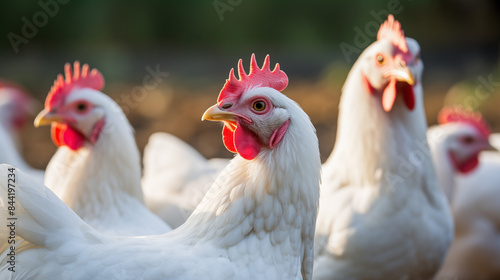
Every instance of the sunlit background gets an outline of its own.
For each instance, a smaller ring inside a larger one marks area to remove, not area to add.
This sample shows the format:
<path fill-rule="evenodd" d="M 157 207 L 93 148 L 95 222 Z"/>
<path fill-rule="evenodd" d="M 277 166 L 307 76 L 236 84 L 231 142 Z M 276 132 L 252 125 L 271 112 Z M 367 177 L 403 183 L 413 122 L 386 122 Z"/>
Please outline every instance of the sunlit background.
<path fill-rule="evenodd" d="M 266 54 L 271 54 L 271 64 L 278 62 L 289 77 L 290 83 L 284 93 L 299 103 L 311 117 L 318 131 L 323 160 L 329 155 L 334 144 L 338 103 L 344 81 L 359 52 L 375 40 L 377 28 L 390 11 L 401 23 L 406 36 L 414 38 L 420 43 L 425 67 L 424 77 L 425 105 L 429 124 L 435 124 L 437 113 L 443 105 L 458 104 L 482 112 L 495 131 L 500 131 L 500 70 L 498 53 L 500 49 L 500 1 L 490 0 L 407 0 L 347 1 L 249 0 L 181 1 L 149 0 L 137 1 L 115 0 L 110 1 L 42 0 L 38 1 L 0 1 L 0 77 L 18 82 L 27 88 L 40 102 L 40 108 L 57 74 L 62 72 L 64 63 L 79 60 L 99 69 L 107 81 L 103 91 L 113 97 L 124 110 L 135 129 L 138 146 L 142 150 L 152 132 L 163 131 L 171 133 L 190 143 L 206 157 L 231 157 L 220 141 L 220 124 L 199 121 L 205 109 L 214 104 L 231 68 L 236 67 L 239 57 L 247 67 L 251 54 L 255 53 L 260 65 Z M 44 168 L 55 150 L 47 127 L 34 129 L 30 122 L 23 132 L 23 146 L 26 159 L 35 167 Z M 143 79 L 152 72 L 160 72 L 155 80 L 146 88 Z"/>

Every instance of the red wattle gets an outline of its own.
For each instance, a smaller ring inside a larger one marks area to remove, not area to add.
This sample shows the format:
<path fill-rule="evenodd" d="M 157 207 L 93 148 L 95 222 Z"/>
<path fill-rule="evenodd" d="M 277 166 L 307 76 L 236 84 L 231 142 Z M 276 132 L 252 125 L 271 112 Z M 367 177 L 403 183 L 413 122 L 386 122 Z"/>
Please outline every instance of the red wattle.
<path fill-rule="evenodd" d="M 391 78 L 390 82 L 384 90 L 382 96 L 382 104 L 385 111 L 388 112 L 391 110 L 394 104 L 396 97 L 397 90 L 396 89 L 396 85 L 397 81 L 396 78 Z"/>
<path fill-rule="evenodd" d="M 237 152 L 235 147 L 234 140 L 234 131 L 231 130 L 228 126 L 228 124 L 225 124 L 222 132 L 223 138 L 223 142 L 226 148 L 227 149 L 231 152 L 235 153 Z"/>
<path fill-rule="evenodd" d="M 259 140 L 257 136 L 252 132 L 248 129 L 241 125 L 238 120 L 236 129 L 234 132 L 234 145 L 237 151 L 244 159 L 251 160 L 257 156 L 261 149 L 261 145 Z"/>
<path fill-rule="evenodd" d="M 462 162 L 459 162 L 455 155 L 451 152 L 450 151 L 450 156 L 453 163 L 455 167 L 460 173 L 464 174 L 468 173 L 472 171 L 479 165 L 478 154 L 477 154 L 470 158 Z"/>
<path fill-rule="evenodd" d="M 85 138 L 81 133 L 74 129 L 70 126 L 66 124 L 53 123 L 51 131 L 53 142 L 59 147 L 64 145 L 68 147 L 72 150 L 77 150 L 83 146 Z"/>
<path fill-rule="evenodd" d="M 237 121 L 236 124 L 236 128 L 233 130 L 231 125 L 226 123 L 224 127 L 222 132 L 223 138 L 223 142 L 226 148 L 230 151 L 238 154 L 245 159 L 250 160 L 254 159 L 258 155 L 260 151 L 262 146 L 258 137 L 250 130 Z M 270 140 L 269 146 L 271 149 L 280 143 L 289 126 L 289 121 L 286 121 L 282 126 L 275 130 Z"/>
<path fill-rule="evenodd" d="M 64 145 L 62 138 L 63 140 L 61 129 L 62 131 L 62 125 L 57 123 L 53 122 L 51 126 L 51 136 L 53 141 L 55 145 L 59 147 Z"/>
<path fill-rule="evenodd" d="M 410 111 L 414 110 L 415 104 L 415 98 L 413 88 L 414 87 L 405 82 L 398 82 L 397 85 L 397 89 L 402 95 L 405 104 Z"/>

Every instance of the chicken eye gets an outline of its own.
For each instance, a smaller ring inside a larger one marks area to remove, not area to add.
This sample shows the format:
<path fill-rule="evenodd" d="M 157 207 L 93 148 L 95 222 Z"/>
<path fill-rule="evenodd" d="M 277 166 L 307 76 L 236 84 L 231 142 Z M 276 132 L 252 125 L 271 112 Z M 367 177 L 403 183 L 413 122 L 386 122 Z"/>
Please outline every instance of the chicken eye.
<path fill-rule="evenodd" d="M 256 111 L 261 111 L 265 110 L 266 106 L 266 103 L 263 101 L 257 101 L 253 103 L 253 109 Z"/>
<path fill-rule="evenodd" d="M 76 106 L 76 108 L 77 112 L 82 113 L 83 113 L 87 111 L 88 105 L 85 103 L 78 103 Z"/>
<path fill-rule="evenodd" d="M 379 54 L 380 55 L 377 55 L 376 59 L 380 65 L 381 64 L 384 62 L 384 57 L 383 56 Z"/>
<path fill-rule="evenodd" d="M 462 137 L 462 139 L 461 139 L 464 144 L 471 144 L 475 142 L 475 141 L 474 137 L 473 137 L 469 135 L 467 136 Z"/>

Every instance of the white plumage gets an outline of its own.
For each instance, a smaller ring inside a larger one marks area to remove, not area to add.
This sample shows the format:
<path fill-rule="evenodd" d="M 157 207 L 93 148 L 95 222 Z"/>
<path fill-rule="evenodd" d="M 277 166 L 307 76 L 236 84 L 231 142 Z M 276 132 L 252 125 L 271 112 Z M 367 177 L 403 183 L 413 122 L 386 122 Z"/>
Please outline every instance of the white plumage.
<path fill-rule="evenodd" d="M 452 209 L 455 223 L 455 238 L 451 246 L 445 262 L 436 279 L 461 279 L 466 280 L 485 279 L 498 279 L 500 275 L 500 203 L 500 153 L 490 151 L 480 151 L 489 148 L 488 136 L 474 125 L 469 122 L 458 121 L 429 128 L 428 137 L 440 183 L 448 195 Z M 450 156 L 455 153 L 458 158 L 471 161 L 479 155 L 479 165 L 463 175 Z M 490 136 L 490 142 L 494 138 Z"/>
<path fill-rule="evenodd" d="M 439 115 L 439 124 L 429 128 L 427 133 L 427 137 L 440 184 L 452 206 L 454 200 L 455 192 L 457 187 L 455 175 L 460 174 L 466 176 L 476 169 L 478 165 L 481 165 L 478 159 L 480 152 L 491 148 L 490 140 L 492 137 L 488 126 L 480 114 L 467 111 L 458 108 L 443 108 Z M 488 179 L 482 179 L 477 182 L 485 181 Z"/>
<path fill-rule="evenodd" d="M 33 106 L 34 102 L 19 88 L 13 85 L 0 83 L 0 163 L 6 163 L 14 165 L 21 169 L 25 172 L 36 178 L 39 182 L 43 182 L 44 178 L 44 171 L 35 169 L 28 165 L 20 154 L 19 137 L 17 130 L 23 125 L 24 119 L 27 119 Z"/>
<path fill-rule="evenodd" d="M 197 151 L 189 145 L 171 134 L 165 133 L 155 133 L 149 139 L 147 146 L 145 147 L 143 161 L 144 171 L 142 183 L 146 205 L 156 214 L 174 228 L 178 227 L 185 222 L 200 202 L 220 172 L 228 164 L 229 159 L 218 158 L 207 160 Z"/>
<path fill-rule="evenodd" d="M 415 40 L 404 37 L 397 22 L 389 15 L 389 20 L 382 26 L 392 26 L 383 36 L 379 30 L 379 39 L 362 53 L 347 77 L 340 103 L 337 138 L 334 150 L 324 166 L 315 244 L 314 279 L 430 279 L 440 266 L 452 239 L 453 229 L 451 217 L 445 196 L 439 187 L 432 163 L 426 137 L 426 121 L 423 107 L 421 77 L 423 65 L 419 57 L 420 48 Z M 392 34 L 386 40 L 387 32 Z M 404 52 L 404 44 L 409 52 Z"/>
<path fill-rule="evenodd" d="M 134 139 L 133 130 L 124 113 L 113 100 L 101 92 L 87 87 L 75 87 L 62 96 L 62 103 L 55 106 L 49 105 L 54 96 L 49 94 L 46 105 L 46 109 L 40 113 L 35 124 L 53 124 L 52 136 L 59 148 L 48 164 L 46 171 L 45 185 L 50 188 L 87 223 L 100 232 L 113 235 L 131 236 L 161 234 L 172 229 L 158 217 L 147 209 L 144 203 L 140 180 L 141 176 L 140 155 Z M 54 129 L 56 125 L 68 125 L 70 132 L 58 133 Z M 80 137 L 84 139 L 78 148 L 71 148 L 72 143 L 78 142 L 72 139 Z M 87 111 L 79 112 L 77 107 L 84 103 Z"/>
<path fill-rule="evenodd" d="M 444 273 L 455 275 L 459 275 L 460 279 L 500 279 L 500 273 L 500 159 L 500 153 L 487 151 L 481 153 L 479 158 L 480 164 L 476 170 L 468 175 L 458 175 L 456 195 L 453 201 L 453 211 L 456 227 L 455 239 L 443 268 Z"/>
<path fill-rule="evenodd" d="M 272 142 L 277 136 L 273 133 L 270 139 L 267 131 L 286 122 L 287 130 L 279 135 L 279 144 L 271 146 L 262 145 L 258 154 L 250 161 L 237 155 L 222 172 L 192 215 L 181 227 L 163 235 L 140 237 L 109 237 L 97 232 L 85 223 L 49 190 L 31 180 L 21 172 L 15 171 L 20 182 L 15 192 L 18 200 L 17 216 L 25 222 L 18 224 L 17 234 L 38 247 L 28 247 L 18 254 L 17 274 L 10 274 L 5 258 L 2 263 L 0 277 L 16 279 L 201 279 L 311 279 L 313 256 L 313 242 L 319 191 L 320 161 L 317 137 L 308 117 L 297 104 L 271 87 L 254 88 L 245 90 L 240 100 L 241 108 L 256 98 L 265 98 L 272 107 L 266 115 L 251 115 L 252 123 L 245 124 L 245 133 L 254 133 Z M 5 208 L 6 186 L 9 166 L 3 164 L 0 168 L 0 201 Z M 212 120 L 229 113 L 226 106 L 212 106 Z"/>

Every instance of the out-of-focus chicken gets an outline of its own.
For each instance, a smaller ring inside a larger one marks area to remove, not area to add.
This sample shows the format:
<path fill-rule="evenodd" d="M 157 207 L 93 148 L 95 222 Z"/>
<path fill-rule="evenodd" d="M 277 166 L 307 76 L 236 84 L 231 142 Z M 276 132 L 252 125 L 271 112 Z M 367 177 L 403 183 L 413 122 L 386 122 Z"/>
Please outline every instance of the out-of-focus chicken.
<path fill-rule="evenodd" d="M 52 139 L 59 148 L 49 163 L 46 172 L 45 184 L 51 189 L 85 221 L 100 232 L 116 235 L 145 235 L 165 233 L 170 230 L 169 226 L 145 207 L 140 183 L 141 173 L 139 152 L 135 142 L 132 128 L 123 112 L 113 100 L 100 91 L 104 85 L 104 80 L 100 72 L 95 69 L 89 72 L 89 66 L 85 63 L 81 70 L 79 62 L 75 62 L 73 72 L 70 64 L 65 64 L 65 78 L 60 74 L 46 98 L 45 109 L 36 117 L 35 126 L 52 124 Z"/>
<path fill-rule="evenodd" d="M 333 152 L 324 165 L 315 243 L 314 279 L 429 279 L 436 273 L 443 261 L 452 239 L 453 229 L 450 211 L 444 194 L 438 184 L 426 138 L 427 128 L 423 105 L 423 93 L 421 81 L 423 66 L 420 56 L 420 47 L 415 40 L 405 37 L 399 23 L 390 14 L 388 19 L 380 28 L 376 41 L 365 50 L 351 69 L 344 86 L 340 103 L 337 138 Z"/>
<path fill-rule="evenodd" d="M 19 180 L 16 189 L 17 209 L 16 215 L 25 222 L 17 224 L 17 234 L 31 243 L 18 256 L 17 273 L 10 273 L 8 259 L 3 259 L 0 269 L 0 277 L 16 279 L 184 279 L 311 279 L 313 259 L 313 242 L 318 203 L 321 162 L 315 130 L 309 118 L 299 106 L 280 92 L 288 85 L 287 75 L 277 67 L 271 72 L 268 56 L 260 70 L 253 56 L 249 75 L 244 72 L 240 59 L 238 80 L 232 71 L 219 96 L 218 102 L 204 113 L 203 119 L 224 122 L 223 141 L 228 149 L 238 154 L 221 173 L 194 212 L 182 226 L 164 235 L 139 237 L 109 237 L 95 231 L 86 224 L 48 189 L 32 181 L 24 174 L 6 165 L 0 165 L 0 204 L 7 205 L 7 180 L 12 173 Z"/>
<path fill-rule="evenodd" d="M 216 158 L 208 160 L 192 147 L 183 141 L 174 136 L 167 133 L 155 133 L 149 139 L 147 146 L 145 147 L 143 160 L 144 170 L 142 181 L 145 201 L 148 208 L 174 228 L 178 227 L 185 222 L 200 202 L 221 171 L 229 164 L 229 159 Z"/>
<path fill-rule="evenodd" d="M 35 102 L 26 92 L 22 87 L 11 82 L 4 81 L 0 81 L 0 163 L 4 163 L 13 164 L 41 182 L 44 180 L 44 171 L 35 169 L 28 165 L 23 158 L 21 154 L 19 136 L 20 131 L 27 121 L 35 108 Z"/>
<path fill-rule="evenodd" d="M 488 126 L 480 114 L 465 111 L 458 108 L 445 108 L 440 112 L 438 120 L 440 125 L 430 127 L 427 133 L 427 137 L 440 184 L 448 198 L 452 205 L 456 185 L 456 174 L 469 174 L 479 166 L 479 156 L 480 152 L 490 148 L 489 138 L 491 133 Z"/>
<path fill-rule="evenodd" d="M 439 119 L 440 125 L 430 128 L 428 132 L 428 140 L 430 145 L 439 179 L 449 198 L 455 222 L 455 237 L 443 266 L 435 279 L 440 280 L 452 279 L 471 280 L 492 280 L 500 278 L 500 203 L 500 153 L 491 151 L 482 151 L 490 148 L 489 139 L 492 139 L 489 127 L 483 119 L 480 114 L 454 109 L 444 108 L 440 114 Z"/>

